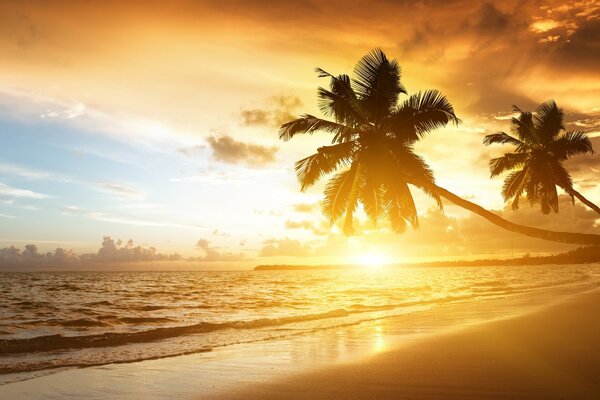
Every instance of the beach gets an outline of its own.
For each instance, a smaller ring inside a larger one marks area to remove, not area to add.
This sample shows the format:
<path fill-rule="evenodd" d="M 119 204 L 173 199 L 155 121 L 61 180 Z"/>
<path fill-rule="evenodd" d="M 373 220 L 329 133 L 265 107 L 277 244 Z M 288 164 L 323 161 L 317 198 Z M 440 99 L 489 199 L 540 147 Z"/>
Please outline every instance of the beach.
<path fill-rule="evenodd" d="M 422 341 L 418 341 L 406 347 L 375 356 L 360 363 L 293 377 L 276 383 L 242 387 L 239 391 L 214 398 L 232 399 L 596 399 L 600 398 L 600 351 L 598 347 L 600 336 L 600 291 L 596 290 L 526 315 L 488 323 Z"/>
<path fill-rule="evenodd" d="M 600 329 L 597 317 L 600 307 L 600 293 L 596 279 L 528 290 L 501 296 L 481 296 L 472 301 L 452 301 L 391 316 L 381 313 L 370 313 L 371 318 L 352 323 L 307 331 L 306 326 L 286 325 L 278 328 L 281 336 L 218 346 L 208 351 L 134 362 L 116 362 L 95 366 L 59 368 L 2 376 L 6 383 L 0 386 L 0 399 L 60 399 L 64 398 L 101 399 L 107 398 L 136 399 L 367 399 L 597 399 L 600 393 L 600 381 L 597 377 L 600 366 L 600 352 L 597 345 Z M 160 345 L 147 343 L 131 347 L 116 347 L 115 351 L 128 352 Z M 21 356 L 24 362 L 34 354 Z"/>

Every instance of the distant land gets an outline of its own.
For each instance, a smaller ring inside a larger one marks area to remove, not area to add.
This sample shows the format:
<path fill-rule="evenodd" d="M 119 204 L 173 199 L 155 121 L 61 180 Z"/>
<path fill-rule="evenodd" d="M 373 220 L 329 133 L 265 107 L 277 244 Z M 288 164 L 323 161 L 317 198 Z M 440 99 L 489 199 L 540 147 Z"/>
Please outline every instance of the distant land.
<path fill-rule="evenodd" d="M 443 261 L 439 261 L 423 263 L 395 264 L 389 265 L 395 267 L 449 267 L 472 266 L 507 266 L 557 264 L 564 265 L 600 262 L 600 246 L 585 246 L 566 252 L 554 255 L 544 256 L 531 256 L 527 255 L 518 258 L 502 259 L 486 259 L 466 261 L 467 260 Z M 255 271 L 278 270 L 341 270 L 358 268 L 358 265 L 283 265 L 260 265 L 254 268 Z"/>

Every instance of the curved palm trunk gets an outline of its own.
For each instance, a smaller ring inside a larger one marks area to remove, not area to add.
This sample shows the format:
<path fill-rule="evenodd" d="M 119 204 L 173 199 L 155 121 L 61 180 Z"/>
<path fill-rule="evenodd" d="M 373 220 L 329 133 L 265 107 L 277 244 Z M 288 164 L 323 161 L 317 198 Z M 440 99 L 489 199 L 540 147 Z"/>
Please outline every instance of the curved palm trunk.
<path fill-rule="evenodd" d="M 600 245 L 600 235 L 579 233 L 550 231 L 517 224 L 504 219 L 496 214 L 487 210 L 480 206 L 464 199 L 452 193 L 445 189 L 433 184 L 426 187 L 436 194 L 463 208 L 468 210 L 486 219 L 490 222 L 506 230 L 534 238 L 557 242 L 584 245 Z"/>
<path fill-rule="evenodd" d="M 575 190 L 573 190 L 572 193 L 575 197 L 587 206 L 593 210 L 597 213 L 600 214 L 600 207 L 599 207 L 584 197 L 582 194 Z"/>

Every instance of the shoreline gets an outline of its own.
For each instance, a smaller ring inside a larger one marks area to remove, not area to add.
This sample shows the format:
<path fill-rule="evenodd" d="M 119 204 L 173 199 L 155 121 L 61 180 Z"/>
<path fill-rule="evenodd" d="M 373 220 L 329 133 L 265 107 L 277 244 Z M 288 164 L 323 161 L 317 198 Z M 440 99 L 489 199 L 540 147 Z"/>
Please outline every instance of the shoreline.
<path fill-rule="evenodd" d="M 436 335 L 371 357 L 361 362 L 337 366 L 286 378 L 276 382 L 249 385 L 209 399 L 233 400 L 272 399 L 430 399 L 600 399 L 600 350 L 598 343 L 600 328 L 600 289 L 593 289 L 532 312 L 480 324 Z"/>
<path fill-rule="evenodd" d="M 0 386 L 0 397 L 27 399 L 55 398 L 68 395 L 74 398 L 102 399 L 108 396 L 123 399 L 139 399 L 141 390 L 148 399 L 166 399 L 176 397 L 184 399 L 209 398 L 229 399 L 246 398 L 252 393 L 256 394 L 254 398 L 315 398 L 331 384 L 338 385 L 335 378 L 312 387 L 294 386 L 293 380 L 316 382 L 326 374 L 335 374 L 345 368 L 360 368 L 356 384 L 361 383 L 363 365 L 370 365 L 395 354 L 401 356 L 406 351 L 430 344 L 454 334 L 460 335 L 488 326 L 520 318 L 526 320 L 531 316 L 590 295 L 590 290 L 583 291 L 541 291 L 539 295 L 496 299 L 467 304 L 456 303 L 435 307 L 427 311 L 369 321 L 353 326 L 340 327 L 286 338 L 228 346 L 211 352 L 122 364 L 110 364 L 97 367 L 70 369 Z M 592 289 L 597 298 L 596 308 L 587 306 L 592 315 L 600 304 L 600 290 Z M 398 371 L 384 367 L 377 374 L 384 374 Z M 287 397 L 278 397 L 278 393 L 287 393 Z M 323 398 L 336 398 L 334 393 Z M 290 395 L 290 387 L 297 391 Z M 345 394 L 338 398 L 352 398 Z"/>

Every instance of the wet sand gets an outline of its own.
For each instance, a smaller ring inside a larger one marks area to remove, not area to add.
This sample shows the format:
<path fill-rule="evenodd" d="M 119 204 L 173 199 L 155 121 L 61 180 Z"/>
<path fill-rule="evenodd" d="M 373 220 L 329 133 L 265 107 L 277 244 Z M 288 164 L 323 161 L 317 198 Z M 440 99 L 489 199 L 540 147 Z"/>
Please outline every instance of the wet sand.
<path fill-rule="evenodd" d="M 240 386 L 236 390 L 210 398 L 228 399 L 470 399 L 600 399 L 600 291 L 595 290 L 525 315 L 473 326 L 459 331 L 439 335 L 370 357 L 359 363 L 337 366 L 294 376 L 275 382 Z"/>

